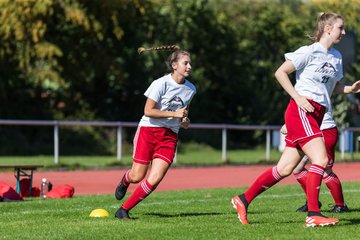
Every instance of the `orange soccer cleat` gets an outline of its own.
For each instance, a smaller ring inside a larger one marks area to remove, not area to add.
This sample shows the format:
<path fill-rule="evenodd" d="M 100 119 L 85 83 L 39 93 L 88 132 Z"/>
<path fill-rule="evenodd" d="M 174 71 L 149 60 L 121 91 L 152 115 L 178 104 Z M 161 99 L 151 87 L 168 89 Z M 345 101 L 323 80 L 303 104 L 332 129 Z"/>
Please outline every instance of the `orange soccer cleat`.
<path fill-rule="evenodd" d="M 249 224 L 247 218 L 247 208 L 242 200 L 241 200 L 239 196 L 236 196 L 232 198 L 231 202 L 233 206 L 237 211 L 238 215 L 238 217 L 241 223 L 245 225 L 248 224 Z"/>
<path fill-rule="evenodd" d="M 339 219 L 334 218 L 330 218 L 320 215 L 322 216 L 307 216 L 306 219 L 306 227 L 315 227 L 322 226 L 320 227 L 331 225 L 333 225 L 339 222 Z"/>

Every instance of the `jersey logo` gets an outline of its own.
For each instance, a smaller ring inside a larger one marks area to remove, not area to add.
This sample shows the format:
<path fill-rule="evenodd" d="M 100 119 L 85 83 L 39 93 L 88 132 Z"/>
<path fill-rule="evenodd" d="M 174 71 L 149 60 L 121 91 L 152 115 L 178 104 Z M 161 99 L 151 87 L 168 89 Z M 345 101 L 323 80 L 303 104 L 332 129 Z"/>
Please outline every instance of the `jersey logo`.
<path fill-rule="evenodd" d="M 182 100 L 179 96 L 176 96 L 169 101 L 171 103 L 175 102 L 176 103 L 181 103 L 181 105 L 185 105 L 184 104 Z"/>
<path fill-rule="evenodd" d="M 334 66 L 330 63 L 329 62 L 325 62 L 322 66 L 316 69 L 315 72 L 326 74 L 333 76 L 336 74 L 336 70 Z"/>
<path fill-rule="evenodd" d="M 179 96 L 175 96 L 166 103 L 165 104 L 167 107 L 168 105 L 168 111 L 175 111 L 180 108 L 184 106 L 185 105 L 183 101 Z"/>

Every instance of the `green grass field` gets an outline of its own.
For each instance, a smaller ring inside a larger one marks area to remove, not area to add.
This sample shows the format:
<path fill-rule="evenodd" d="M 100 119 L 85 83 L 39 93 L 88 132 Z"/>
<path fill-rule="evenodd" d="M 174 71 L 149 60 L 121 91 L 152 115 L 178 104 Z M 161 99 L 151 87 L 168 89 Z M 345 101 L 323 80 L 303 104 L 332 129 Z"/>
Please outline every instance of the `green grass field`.
<path fill-rule="evenodd" d="M 279 185 L 270 189 L 259 197 L 250 205 L 248 218 L 251 224 L 246 226 L 239 223 L 235 210 L 231 207 L 230 200 L 234 195 L 242 192 L 244 188 L 237 189 L 233 188 L 198 190 L 157 192 L 156 191 L 130 212 L 135 221 L 122 221 L 113 217 L 116 210 L 122 202 L 116 201 L 112 195 L 79 196 L 69 199 L 48 199 L 28 198 L 24 202 L 0 203 L 0 239 L 127 239 L 247 239 L 332 239 L 359 239 L 360 209 L 360 183 L 343 183 L 346 201 L 352 212 L 338 214 L 326 212 L 331 208 L 327 205 L 333 201 L 326 187 L 322 186 L 320 199 L 323 204 L 324 215 L 341 218 L 341 222 L 337 226 L 318 228 L 306 228 L 304 224 L 306 213 L 295 213 L 295 209 L 304 203 L 304 195 L 299 185 Z M 90 211 L 97 208 L 103 208 L 110 212 L 110 217 L 102 218 L 89 218 Z"/>

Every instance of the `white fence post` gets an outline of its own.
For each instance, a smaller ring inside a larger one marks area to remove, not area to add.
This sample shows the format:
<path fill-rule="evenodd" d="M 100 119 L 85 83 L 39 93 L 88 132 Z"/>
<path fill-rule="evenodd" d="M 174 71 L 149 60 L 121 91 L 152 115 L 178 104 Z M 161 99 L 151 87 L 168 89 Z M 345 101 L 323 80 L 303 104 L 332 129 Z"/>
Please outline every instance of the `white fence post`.
<path fill-rule="evenodd" d="M 117 160 L 120 161 L 122 157 L 122 127 L 120 126 L 118 126 L 117 131 Z"/>
<path fill-rule="evenodd" d="M 341 129 L 341 159 L 344 160 L 345 156 L 345 133 L 344 129 Z"/>
<path fill-rule="evenodd" d="M 54 130 L 54 163 L 57 164 L 59 163 L 59 126 L 57 121 L 55 121 Z"/>
<path fill-rule="evenodd" d="M 224 161 L 224 163 L 227 159 L 227 130 L 228 129 L 224 128 L 222 130 L 222 161 Z"/>
<path fill-rule="evenodd" d="M 271 139 L 270 134 L 270 130 L 267 130 L 266 133 L 266 161 L 269 161 L 270 159 L 270 143 Z"/>

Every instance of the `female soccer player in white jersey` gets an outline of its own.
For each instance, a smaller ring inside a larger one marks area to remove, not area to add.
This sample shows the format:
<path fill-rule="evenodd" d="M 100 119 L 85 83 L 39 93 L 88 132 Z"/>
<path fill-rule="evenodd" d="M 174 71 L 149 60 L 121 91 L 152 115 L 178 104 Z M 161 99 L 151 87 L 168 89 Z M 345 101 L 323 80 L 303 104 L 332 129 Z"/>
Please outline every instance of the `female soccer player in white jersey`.
<path fill-rule="evenodd" d="M 255 181 L 243 194 L 235 196 L 231 201 L 238 214 L 239 219 L 242 224 L 248 224 L 247 215 L 247 208 L 254 198 L 277 183 L 283 178 L 289 176 L 305 154 L 311 161 L 306 184 L 306 192 L 308 204 L 308 213 L 305 222 L 307 227 L 331 225 L 337 223 L 340 219 L 324 217 L 321 213 L 318 205 L 320 186 L 328 159 L 325 146 L 320 128 L 326 110 L 331 106 L 329 94 L 334 88 L 338 91 L 346 93 L 358 92 L 360 88 L 360 80 L 350 86 L 344 86 L 338 82 L 343 76 L 341 54 L 332 46 L 340 41 L 345 34 L 343 17 L 333 13 L 323 13 L 318 17 L 316 30 L 313 37 L 314 43 L 308 46 L 304 46 L 293 52 L 285 54 L 285 62 L 275 71 L 275 77 L 291 98 L 285 113 L 285 122 L 288 132 L 286 139 L 286 147 L 277 165 L 261 174 Z M 288 75 L 296 70 L 296 85 L 292 85 Z"/>
<path fill-rule="evenodd" d="M 163 50 L 167 48 L 171 50 L 175 50 L 169 57 L 167 62 L 170 73 L 152 82 L 144 94 L 147 98 L 144 109 L 144 114 L 140 120 L 136 134 L 134 138 L 134 151 L 132 168 L 126 172 L 117 187 L 115 193 L 116 199 L 120 200 L 125 196 L 127 189 L 131 183 L 140 183 L 131 195 L 122 205 L 115 214 L 116 218 L 127 220 L 131 219 L 128 212 L 154 191 L 165 175 L 174 158 L 177 144 L 178 131 L 180 127 L 188 128 L 190 121 L 188 117 L 189 109 L 189 105 L 196 92 L 196 88 L 191 82 L 186 79 L 190 74 L 191 70 L 191 64 L 190 55 L 188 52 L 175 48 L 176 46 L 165 47 L 151 48 L 151 50 Z M 150 162 L 151 168 L 148 178 L 144 179 L 147 173 Z"/>
<path fill-rule="evenodd" d="M 333 171 L 333 167 L 335 160 L 335 149 L 338 139 L 338 130 L 335 122 L 333 118 L 332 111 L 328 110 L 325 114 L 320 128 L 323 134 L 324 141 L 328 158 L 328 162 L 325 168 L 324 173 L 323 181 L 327 187 L 329 189 L 334 201 L 334 207 L 329 211 L 337 213 L 347 212 L 350 210 L 345 203 L 343 193 L 341 182 L 337 175 Z M 308 174 L 308 170 L 305 166 L 309 160 L 307 156 L 304 156 L 303 158 L 293 171 L 293 174 L 300 185 L 306 194 L 306 182 Z M 296 210 L 298 212 L 308 212 L 308 207 L 307 202 Z M 287 135 L 287 130 L 285 124 L 281 129 L 281 134 Z M 321 205 L 319 201 L 319 209 Z"/>

